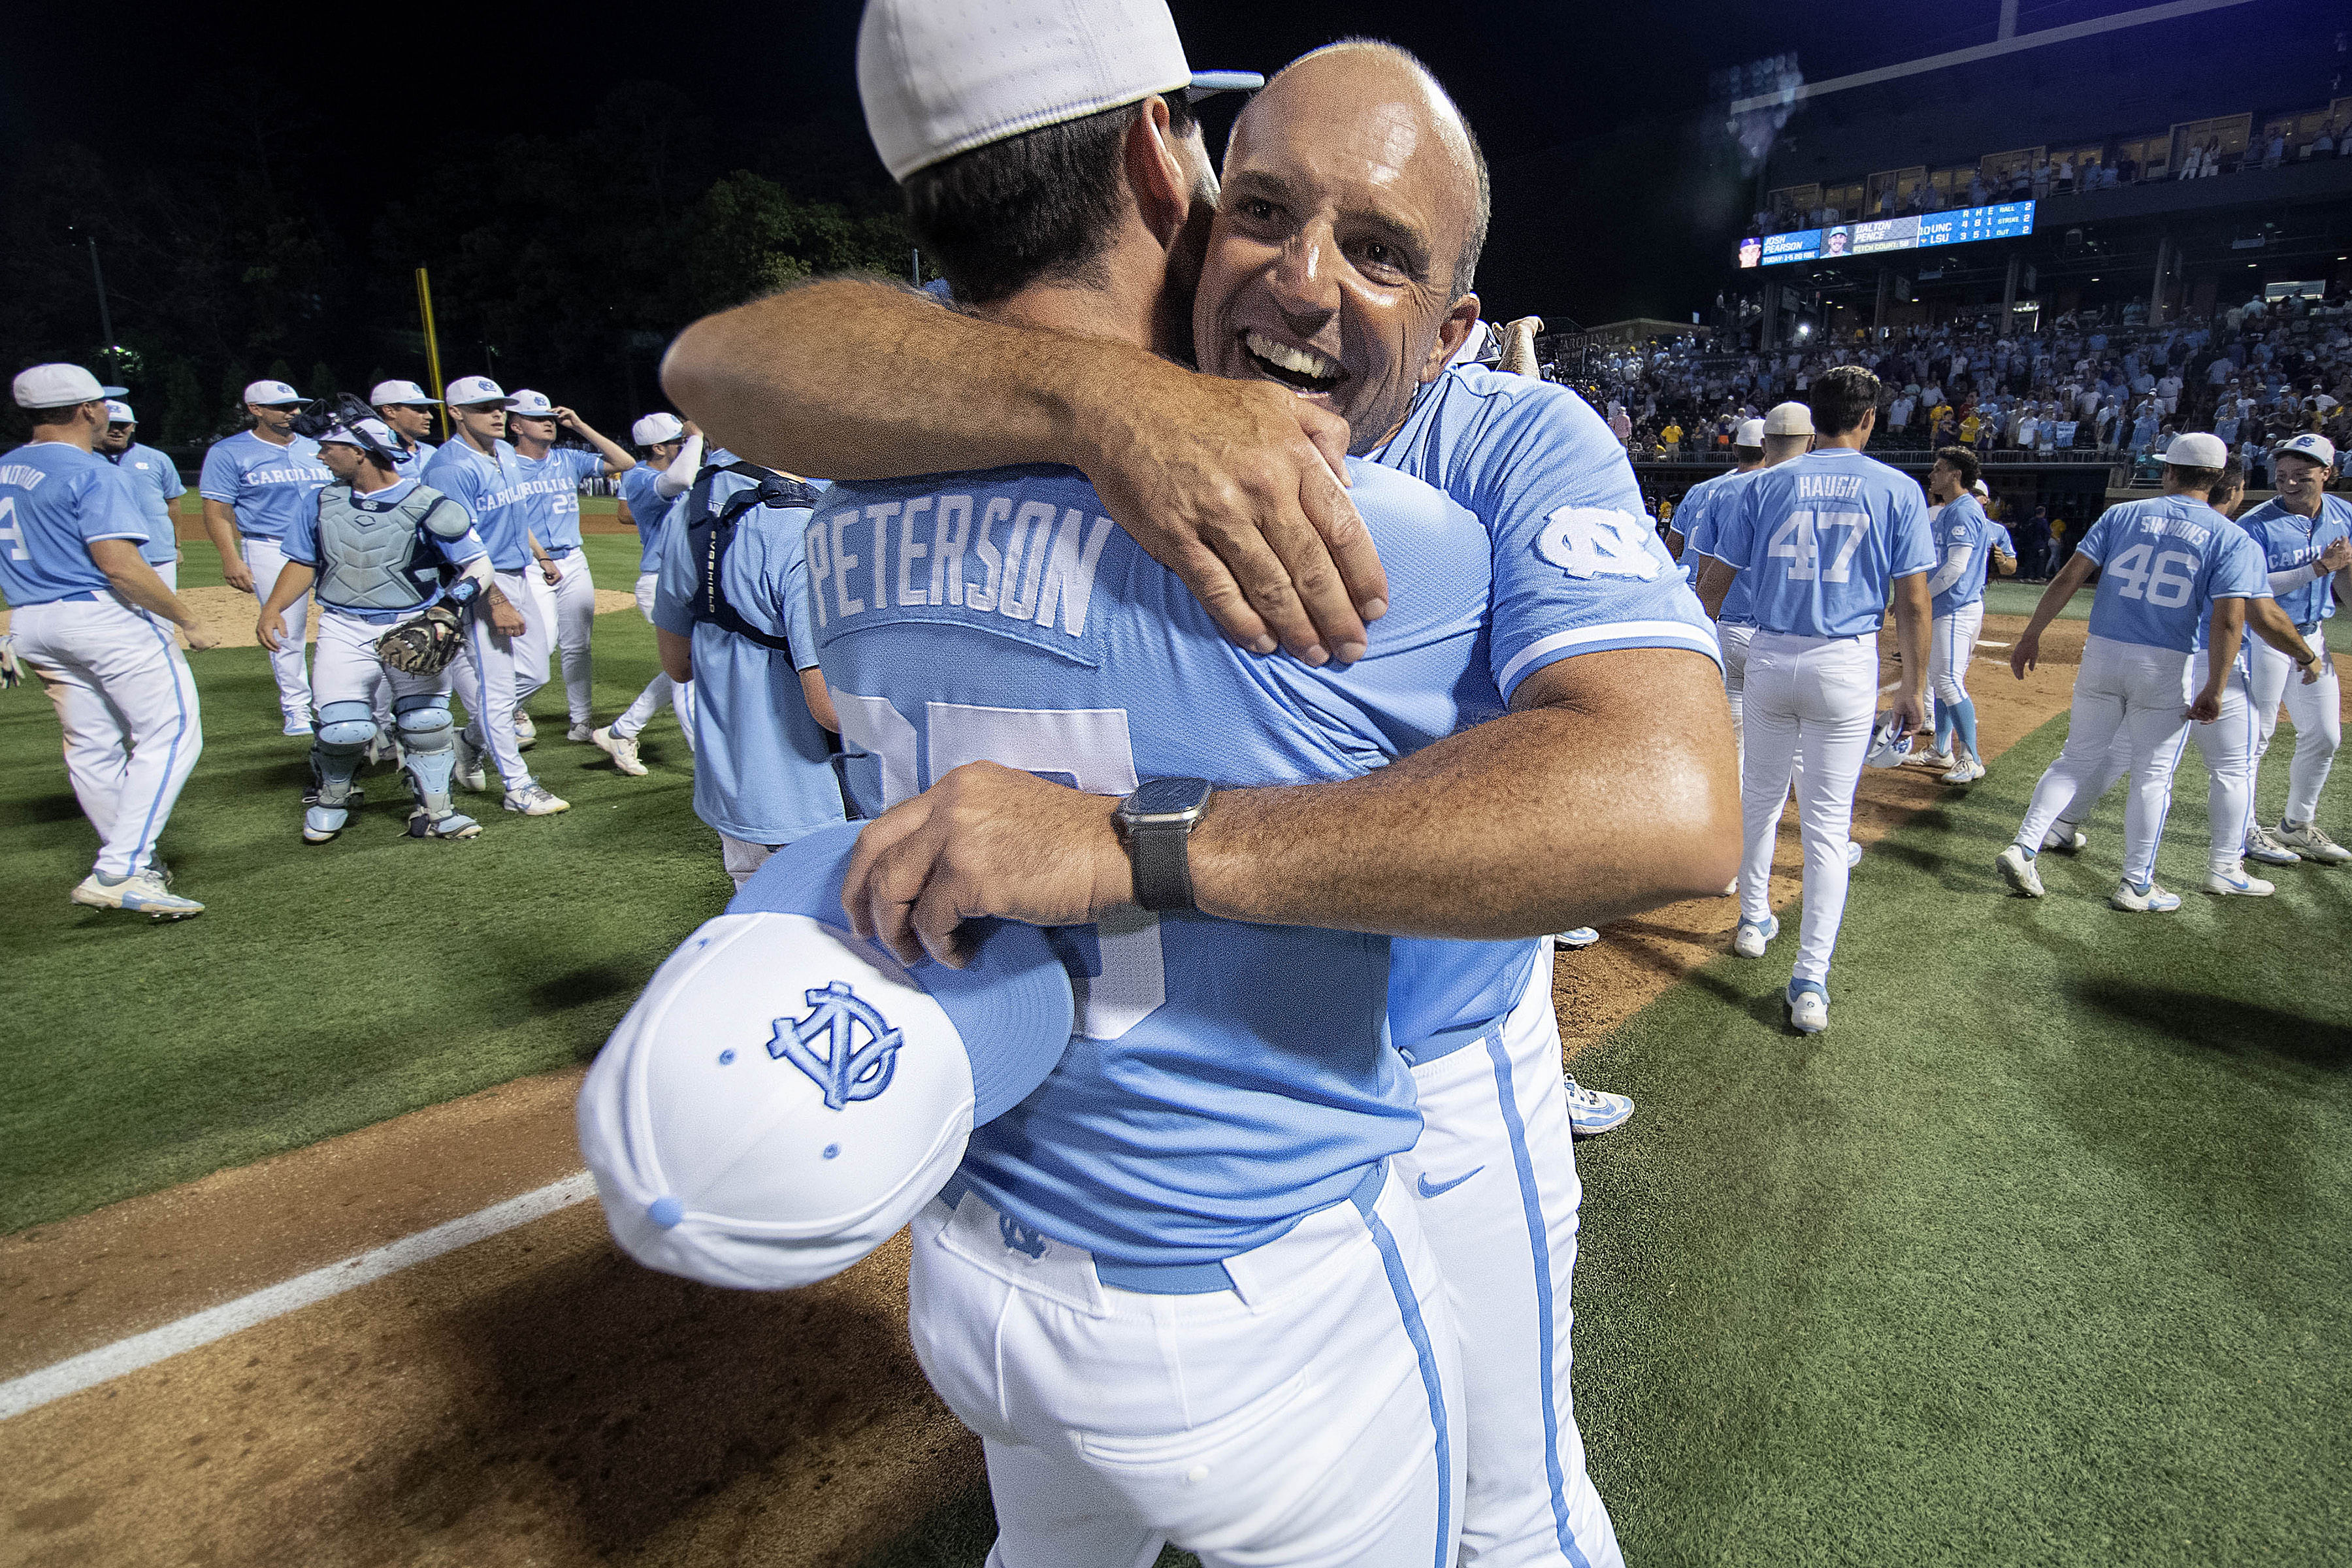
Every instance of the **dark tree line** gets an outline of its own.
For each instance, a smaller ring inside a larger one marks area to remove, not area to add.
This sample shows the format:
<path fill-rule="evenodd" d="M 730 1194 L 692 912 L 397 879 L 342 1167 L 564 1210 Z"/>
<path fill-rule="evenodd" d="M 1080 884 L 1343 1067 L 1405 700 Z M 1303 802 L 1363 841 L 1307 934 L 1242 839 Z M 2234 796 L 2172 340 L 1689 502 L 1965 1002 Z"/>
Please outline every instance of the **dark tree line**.
<path fill-rule="evenodd" d="M 760 132 L 719 129 L 694 99 L 663 83 L 627 83 L 608 92 L 587 127 L 560 134 L 436 135 L 415 148 L 352 153 L 352 142 L 251 97 L 198 103 L 185 118 L 185 137 L 130 162 L 66 141 L 25 151 L 5 174 L 11 243 L 0 248 L 9 309 L 1 319 L 9 371 L 48 359 L 76 360 L 130 386 L 151 445 L 188 447 L 238 427 L 241 387 L 260 375 L 288 379 L 307 395 L 365 389 L 385 376 L 428 379 L 414 268 L 429 268 L 444 375 L 480 373 L 570 402 L 608 431 L 661 403 L 655 367 L 670 336 L 692 318 L 816 272 L 861 268 L 905 277 L 910 255 L 896 197 L 866 148 L 823 123 Z M 89 249 L 102 265 L 119 357 L 109 369 Z"/>

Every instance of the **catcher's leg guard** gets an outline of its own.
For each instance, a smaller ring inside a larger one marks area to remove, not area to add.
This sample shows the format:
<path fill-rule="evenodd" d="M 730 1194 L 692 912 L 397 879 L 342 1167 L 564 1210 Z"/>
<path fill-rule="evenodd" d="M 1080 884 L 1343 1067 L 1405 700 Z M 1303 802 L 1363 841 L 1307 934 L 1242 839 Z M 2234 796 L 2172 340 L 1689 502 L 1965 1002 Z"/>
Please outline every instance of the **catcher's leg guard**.
<path fill-rule="evenodd" d="M 347 822 L 353 791 L 352 780 L 376 731 L 370 703 L 363 700 L 330 702 L 321 708 L 317 716 L 310 762 L 316 786 L 317 802 L 306 809 L 303 835 L 306 842 L 325 843 L 340 833 Z"/>
<path fill-rule="evenodd" d="M 455 737 L 447 693 L 421 693 L 395 699 L 394 710 L 400 734 L 404 770 L 419 806 L 410 818 L 409 830 L 415 837 L 465 837 L 480 831 L 472 819 L 454 811 L 450 798 L 451 779 L 456 762 Z"/>

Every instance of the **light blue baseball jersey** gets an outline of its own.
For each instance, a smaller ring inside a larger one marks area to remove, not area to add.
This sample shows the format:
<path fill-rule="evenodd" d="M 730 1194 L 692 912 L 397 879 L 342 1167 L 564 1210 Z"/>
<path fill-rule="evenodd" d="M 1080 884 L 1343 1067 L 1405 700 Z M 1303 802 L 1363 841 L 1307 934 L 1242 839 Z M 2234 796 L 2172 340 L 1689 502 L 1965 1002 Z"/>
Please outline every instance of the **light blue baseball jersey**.
<path fill-rule="evenodd" d="M 1881 626 L 1894 580 L 1931 572 L 1937 561 L 1924 496 L 1916 480 L 1850 447 L 1830 446 L 1760 471 L 1738 495 L 1738 505 L 1724 508 L 1709 553 L 1750 577 L 1757 628 L 1785 635 L 1835 638 L 1874 635 Z"/>
<path fill-rule="evenodd" d="M 1963 494 L 1936 510 L 1931 521 L 1938 563 L 1931 579 L 1933 616 L 1947 616 L 1983 599 L 1990 561 L 1996 549 L 2006 552 L 2009 536 L 1987 516 L 1973 495 Z"/>
<path fill-rule="evenodd" d="M 2179 494 L 2122 503 L 2108 508 L 2086 532 L 2076 551 L 2101 569 L 2086 630 L 2089 636 L 2189 653 L 2203 645 L 2213 600 L 2227 597 L 2257 598 L 2270 595 L 2262 550 L 2249 535 L 2197 498 Z"/>
<path fill-rule="evenodd" d="M 779 846 L 845 819 L 845 813 L 830 758 L 831 739 L 810 713 L 797 671 L 817 667 L 817 648 L 808 614 L 808 573 L 802 548 L 808 509 L 751 507 L 740 516 L 722 566 L 721 587 L 729 603 L 757 629 L 789 640 L 789 656 L 708 623 L 697 624 L 688 609 L 699 586 L 699 571 L 684 522 L 663 531 L 654 615 L 656 626 L 691 638 L 695 691 L 694 810 L 713 829 L 746 842 Z M 753 485 L 740 476 L 720 472 L 713 480 L 712 505 Z"/>
<path fill-rule="evenodd" d="M 310 567 L 320 574 L 312 591 L 320 605 L 370 622 L 390 623 L 442 600 L 445 590 L 436 584 L 412 605 L 390 611 L 340 603 L 331 597 L 331 563 L 321 560 L 319 544 L 320 506 L 315 503 L 289 531 L 280 546 L 287 561 Z M 415 569 L 441 561 L 460 566 L 487 553 L 477 531 L 469 528 L 457 538 L 444 538 L 427 527 L 412 530 L 415 536 L 409 563 Z M 387 487 L 365 495 L 352 494 L 351 505 L 362 515 L 388 513 L 411 496 L 422 481 L 403 478 Z"/>
<path fill-rule="evenodd" d="M 110 539 L 147 540 L 148 525 L 131 481 L 108 460 L 65 442 L 44 441 L 19 447 L 0 457 L 0 587 L 11 607 L 20 609 L 79 595 L 110 593 L 109 580 L 89 553 L 90 542 Z"/>
<path fill-rule="evenodd" d="M 170 563 L 179 557 L 172 502 L 186 491 L 173 462 L 159 450 L 135 442 L 120 454 L 108 459 L 131 480 L 149 523 L 149 538 L 141 553 L 152 564 Z"/>
<path fill-rule="evenodd" d="M 967 761 L 991 759 L 1099 795 L 1122 795 L 1146 777 L 1196 775 L 1235 788 L 1350 779 L 1502 710 L 1485 627 L 1490 584 L 1486 537 L 1476 519 L 1428 487 L 1359 460 L 1351 493 L 1386 563 L 1397 606 L 1373 628 L 1370 654 L 1351 666 L 1315 669 L 1286 657 L 1259 658 L 1231 647 L 1191 593 L 1112 523 L 1082 475 L 1045 466 L 835 488 L 816 510 L 806 538 L 815 637 L 846 738 L 877 755 L 888 801 L 907 798 Z M 1084 998 L 1079 1031 L 1055 1073 L 1020 1107 L 973 1134 L 961 1175 L 994 1206 L 1035 1230 L 1123 1264 L 1195 1264 L 1222 1259 L 1281 1236 L 1299 1216 L 1343 1200 L 1374 1163 L 1412 1146 L 1420 1130 L 1410 1076 L 1388 1033 L 1391 941 L 1380 936 L 1166 913 L 1057 932 Z"/>
<path fill-rule="evenodd" d="M 616 485 L 621 498 L 628 507 L 641 541 L 640 574 L 659 572 L 661 558 L 663 522 L 670 508 L 677 504 L 680 497 L 662 498 L 656 485 L 664 471 L 645 461 L 620 475 Z"/>
<path fill-rule="evenodd" d="M 1599 416 L 1573 390 L 1466 363 L 1449 369 L 1420 390 L 1403 424 L 1370 457 L 1435 487 L 1478 519 L 1488 535 L 1491 577 L 1489 669 L 1504 697 L 1542 666 L 1580 653 L 1635 647 L 1685 647 L 1720 665 L 1715 629 L 1646 517 L 1626 451 Z M 1517 1005 L 1544 943 L 1398 939 L 1393 949 L 1390 1005 L 1397 1046 L 1414 1061 L 1428 1061 L 1474 1039 Z M 1372 628 L 1377 649 L 1386 620 Z"/>
<path fill-rule="evenodd" d="M 511 573 L 528 569 L 534 560 L 529 543 L 532 494 L 521 458 L 506 440 L 496 441 L 492 454 L 479 453 L 465 439 L 444 443 L 425 468 L 423 482 L 465 505 L 497 571 Z"/>
<path fill-rule="evenodd" d="M 425 469 L 438 448 L 436 444 L 419 440 L 415 442 L 413 450 L 404 450 L 404 454 L 394 466 L 395 475 L 405 479 L 421 479 Z"/>
<path fill-rule="evenodd" d="M 2312 565 L 2335 541 L 2352 535 L 2352 505 L 2333 494 L 2323 494 L 2319 516 L 2307 519 L 2284 508 L 2276 498 L 2247 511 L 2236 520 L 2240 527 L 2256 542 L 2263 552 L 2268 573 Z M 2333 617 L 2336 612 L 2328 577 L 2324 577 L 2279 596 L 2280 606 L 2299 626 Z"/>
<path fill-rule="evenodd" d="M 1684 536 L 1685 549 L 1680 563 L 1685 581 L 1696 586 L 1703 556 L 1689 548 L 1689 542 L 1701 528 L 1712 501 L 1721 493 L 1726 480 L 1738 477 L 1737 470 L 1713 476 L 1692 486 L 1673 510 L 1668 526 Z"/>
<path fill-rule="evenodd" d="M 232 507 L 240 537 L 277 541 L 313 502 L 318 490 L 333 479 L 319 458 L 317 442 L 297 435 L 287 447 L 275 445 L 248 429 L 215 443 L 207 451 L 200 472 L 199 495 Z"/>
<path fill-rule="evenodd" d="M 579 484 L 604 472 L 604 459 L 595 451 L 558 447 L 551 448 L 542 458 L 535 459 L 517 454 L 517 461 L 523 466 L 529 494 L 530 529 L 551 552 L 559 553 L 582 548 Z"/>
<path fill-rule="evenodd" d="M 1741 490 L 1764 470 L 1760 468 L 1747 473 L 1722 476 L 1707 502 L 1705 510 L 1685 537 L 1685 561 L 1694 566 L 1693 577 L 1714 551 L 1721 518 L 1738 504 Z M 1748 573 L 1738 573 L 1727 591 L 1717 618 L 1718 624 L 1735 626 L 1754 626 L 1753 582 Z"/>

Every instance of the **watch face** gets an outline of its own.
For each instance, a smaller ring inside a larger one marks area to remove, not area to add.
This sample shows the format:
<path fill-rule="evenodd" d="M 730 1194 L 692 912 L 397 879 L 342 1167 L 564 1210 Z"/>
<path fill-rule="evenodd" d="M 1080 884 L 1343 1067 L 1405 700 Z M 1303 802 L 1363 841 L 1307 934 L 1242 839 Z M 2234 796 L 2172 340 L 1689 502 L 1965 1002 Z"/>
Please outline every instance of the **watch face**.
<path fill-rule="evenodd" d="M 1206 781 L 1196 778 L 1171 777 L 1144 781 L 1128 799 L 1123 811 L 1131 818 L 1179 815 L 1199 810 L 1206 802 L 1212 788 Z"/>

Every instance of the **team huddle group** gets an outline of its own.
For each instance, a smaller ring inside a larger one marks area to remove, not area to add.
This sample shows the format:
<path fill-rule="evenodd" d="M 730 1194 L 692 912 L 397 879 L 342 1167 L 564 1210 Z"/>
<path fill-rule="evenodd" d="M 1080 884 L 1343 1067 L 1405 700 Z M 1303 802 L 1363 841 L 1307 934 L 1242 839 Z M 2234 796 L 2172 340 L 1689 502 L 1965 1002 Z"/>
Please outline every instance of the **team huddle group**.
<path fill-rule="evenodd" d="M 1990 549 L 1958 453 L 1921 487 L 1866 456 L 1879 388 L 1847 366 L 1764 420 L 1743 471 L 1687 511 L 1696 592 L 1647 521 L 1622 445 L 1574 392 L 1479 363 L 1475 271 L 1488 217 L 1486 168 L 1471 128 L 1420 61 L 1377 42 L 1319 48 L 1274 77 L 1192 71 L 1163 0 L 870 0 L 857 64 L 868 128 L 955 305 L 872 280 L 825 279 L 695 322 L 670 348 L 664 384 L 696 425 L 639 421 L 642 465 L 571 420 L 600 454 L 566 471 L 505 434 L 568 416 L 470 377 L 446 391 L 460 436 L 427 454 L 409 387 L 319 436 L 317 489 L 284 512 L 267 557 L 225 482 L 269 641 L 309 588 L 323 605 L 311 681 L 278 653 L 288 729 L 311 731 L 318 787 L 305 836 L 331 836 L 352 805 L 347 762 L 389 736 L 406 760 L 422 837 L 464 834 L 446 782 L 491 762 L 515 811 L 561 810 L 528 773 L 512 719 L 565 624 L 529 583 L 561 584 L 579 537 L 552 521 L 592 465 L 614 473 L 646 538 L 648 598 L 672 697 L 694 713 L 697 809 L 720 831 L 738 895 L 662 965 L 588 1078 L 580 1129 L 616 1238 L 649 1264 L 736 1287 L 821 1279 L 909 1222 L 911 1341 L 932 1387 L 983 1443 L 1006 1568 L 1147 1567 L 1171 1542 L 1213 1565 L 1621 1564 L 1613 1525 L 1586 1468 L 1570 1393 L 1570 1297 L 1580 1200 L 1547 934 L 1738 888 L 1741 952 L 1764 950 L 1772 834 L 1793 784 L 1806 828 L 1806 927 L 1787 996 L 1796 1027 L 1822 1028 L 1855 787 L 1874 738 L 1924 731 L 1937 595 L 1979 596 Z M 0 562 L 24 658 L 49 683 L 74 748 L 114 722 L 111 775 L 72 763 L 104 850 L 80 900 L 170 914 L 149 831 L 186 764 L 155 754 L 194 697 L 164 622 L 194 625 L 135 547 L 146 533 L 123 472 L 95 455 L 112 393 L 73 366 L 18 377 L 37 437 L 0 470 L 39 574 Z M 2160 610 L 2259 598 L 2183 466 L 2179 493 L 2084 547 Z M 1035 994 L 998 978 L 1015 927 L 1046 927 L 1066 1026 L 1037 1053 Z M 1958 783 L 1979 764 L 1958 628 L 1937 680 Z M 583 642 L 572 725 L 627 771 L 656 690 L 604 731 L 587 713 Z M 116 637 L 123 669 L 169 667 L 165 696 L 107 720 Z M 1217 91 L 1252 91 L 1215 164 L 1192 104 Z M 1905 653 L 1891 719 L 1879 723 L 1877 636 L 1891 600 Z M 310 466 L 313 454 L 258 433 L 247 475 Z M 292 431 L 290 391 L 253 404 Z M 355 622 L 331 661 L 325 617 Z"/>

